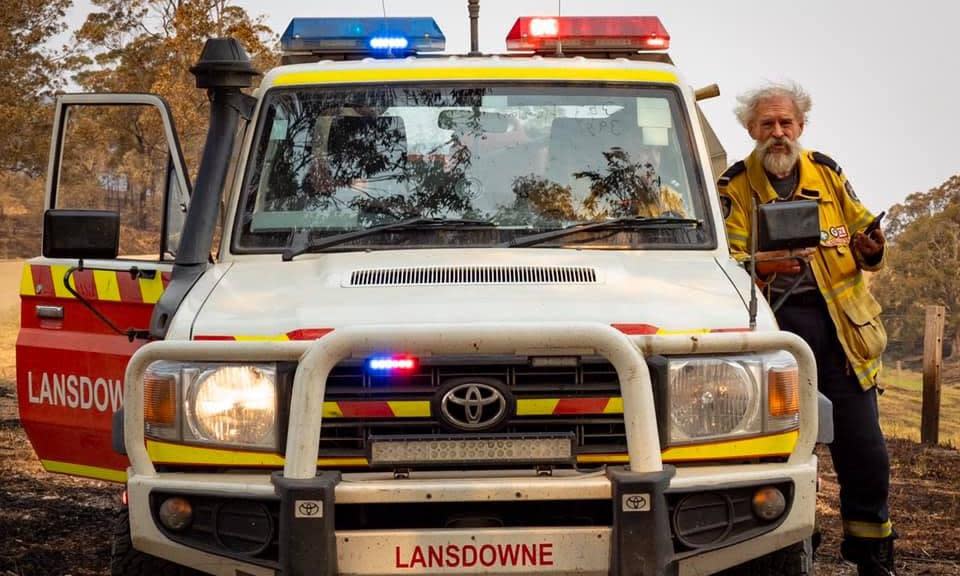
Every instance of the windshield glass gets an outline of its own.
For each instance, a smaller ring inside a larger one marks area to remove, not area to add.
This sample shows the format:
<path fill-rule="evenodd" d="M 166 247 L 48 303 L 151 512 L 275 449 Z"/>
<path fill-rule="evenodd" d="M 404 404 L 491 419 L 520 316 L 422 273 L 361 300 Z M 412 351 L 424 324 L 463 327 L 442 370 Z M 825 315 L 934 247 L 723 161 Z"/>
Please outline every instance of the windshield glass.
<path fill-rule="evenodd" d="M 233 248 L 241 252 L 278 251 L 306 238 L 308 242 L 398 221 L 422 218 L 459 220 L 454 225 L 398 226 L 350 238 L 323 249 L 384 249 L 402 247 L 480 247 L 507 244 L 518 238 L 590 222 L 641 217 L 705 221 L 702 186 L 695 171 L 688 128 L 675 90 L 650 87 L 515 85 L 390 85 L 272 90 L 266 98 L 241 202 Z M 703 247 L 713 235 L 707 226 L 611 226 L 548 238 L 537 247 L 579 246 L 593 248 Z"/>

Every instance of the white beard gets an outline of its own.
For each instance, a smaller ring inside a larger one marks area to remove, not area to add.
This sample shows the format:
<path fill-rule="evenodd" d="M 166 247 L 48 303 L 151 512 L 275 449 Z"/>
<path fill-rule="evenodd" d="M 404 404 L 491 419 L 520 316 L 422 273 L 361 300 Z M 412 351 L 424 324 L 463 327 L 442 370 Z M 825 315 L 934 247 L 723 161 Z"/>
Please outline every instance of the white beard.
<path fill-rule="evenodd" d="M 784 138 L 779 141 L 789 147 L 786 153 L 771 152 L 769 149 L 777 140 L 771 137 L 765 141 L 757 144 L 756 149 L 760 154 L 765 169 L 769 172 L 775 175 L 784 175 L 789 173 L 794 167 L 799 159 L 801 148 L 798 141 L 792 142 Z"/>

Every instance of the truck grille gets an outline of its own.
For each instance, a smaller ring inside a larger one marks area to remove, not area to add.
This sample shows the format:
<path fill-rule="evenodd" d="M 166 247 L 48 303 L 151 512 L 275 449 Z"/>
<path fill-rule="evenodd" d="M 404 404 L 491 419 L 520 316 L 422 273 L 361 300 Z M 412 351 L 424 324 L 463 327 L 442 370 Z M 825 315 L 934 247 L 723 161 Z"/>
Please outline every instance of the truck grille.
<path fill-rule="evenodd" d="M 604 361 L 583 361 L 578 366 L 560 367 L 532 367 L 526 358 L 477 363 L 475 359 L 469 364 L 455 359 L 431 359 L 429 365 L 421 364 L 414 373 L 397 377 L 370 375 L 362 365 L 340 364 L 332 371 L 328 379 L 325 402 L 339 404 L 371 402 L 419 401 L 422 406 L 436 398 L 438 391 L 451 380 L 473 378 L 498 381 L 519 403 L 536 401 L 576 404 L 577 399 L 619 399 L 620 393 L 617 375 L 612 365 Z M 366 457 L 370 436 L 426 436 L 451 433 L 442 425 L 435 402 L 423 417 L 396 418 L 381 414 L 375 418 L 328 417 L 323 419 L 319 457 Z M 626 451 L 625 433 L 622 414 L 592 410 L 583 414 L 566 412 L 529 415 L 515 414 L 496 432 L 521 434 L 534 433 L 573 434 L 579 454 L 622 453 Z"/>

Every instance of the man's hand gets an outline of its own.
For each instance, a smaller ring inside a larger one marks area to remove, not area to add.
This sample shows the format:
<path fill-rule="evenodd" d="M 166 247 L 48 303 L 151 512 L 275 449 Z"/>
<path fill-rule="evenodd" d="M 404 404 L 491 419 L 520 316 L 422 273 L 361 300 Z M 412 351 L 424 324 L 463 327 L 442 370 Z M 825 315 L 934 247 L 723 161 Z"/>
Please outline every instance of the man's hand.
<path fill-rule="evenodd" d="M 756 252 L 756 269 L 759 276 L 765 277 L 774 274 L 780 274 L 795 275 L 800 273 L 803 269 L 798 259 L 808 262 L 811 260 L 816 249 L 811 247 L 802 249 L 772 251 L 760 252 Z"/>
<path fill-rule="evenodd" d="M 881 229 L 877 228 L 868 235 L 859 232 L 855 233 L 852 239 L 853 248 L 858 252 L 865 261 L 873 263 L 878 261 L 884 249 L 885 243 L 885 238 Z"/>

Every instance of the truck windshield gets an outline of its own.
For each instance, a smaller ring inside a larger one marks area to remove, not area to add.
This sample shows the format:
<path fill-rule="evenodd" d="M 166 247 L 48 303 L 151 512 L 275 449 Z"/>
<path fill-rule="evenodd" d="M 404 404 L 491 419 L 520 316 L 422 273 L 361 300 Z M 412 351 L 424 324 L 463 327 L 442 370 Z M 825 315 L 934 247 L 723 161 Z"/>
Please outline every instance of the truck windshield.
<path fill-rule="evenodd" d="M 690 134 L 678 91 L 643 86 L 511 84 L 479 84 L 469 85 L 377 85 L 341 88 L 272 89 L 266 97 L 244 186 L 234 237 L 235 252 L 308 251 L 312 241 L 322 250 L 512 246 L 604 248 L 608 249 L 702 247 L 711 240 L 700 176 L 696 173 Z M 611 226 L 582 226 L 583 231 L 543 236 L 537 242 L 514 242 L 521 238 L 608 219 Z M 702 223 L 694 226 L 652 226 L 618 225 L 638 218 Z M 429 220 L 428 225 L 384 226 L 393 222 Z M 373 227 L 369 234 L 347 234 Z M 323 241 L 339 234 L 343 241 Z"/>

